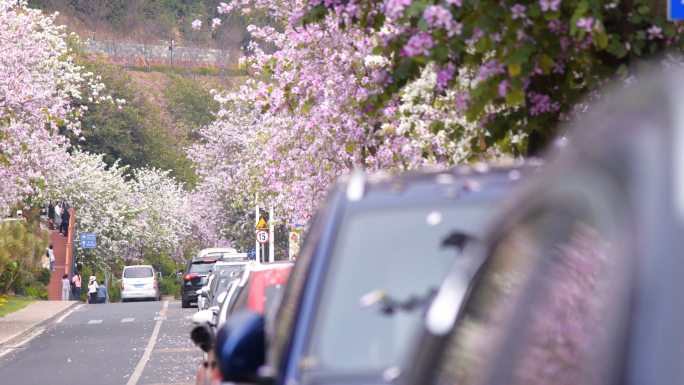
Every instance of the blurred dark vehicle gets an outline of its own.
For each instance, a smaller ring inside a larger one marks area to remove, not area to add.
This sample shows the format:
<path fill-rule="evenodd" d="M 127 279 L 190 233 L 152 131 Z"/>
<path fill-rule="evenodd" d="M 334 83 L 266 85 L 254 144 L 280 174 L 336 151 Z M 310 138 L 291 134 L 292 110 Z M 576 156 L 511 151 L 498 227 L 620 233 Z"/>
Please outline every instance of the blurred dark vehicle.
<path fill-rule="evenodd" d="M 674 75 L 643 80 L 627 91 L 621 87 L 604 97 L 603 104 L 576 125 L 582 128 L 568 137 L 566 148 L 508 204 L 481 252 L 487 259 L 474 277 L 462 308 L 458 308 L 470 280 L 468 275 L 455 269 L 447 277 L 426 316 L 421 337 L 408 361 L 414 364 L 402 375 L 401 384 L 653 384 L 683 384 L 682 358 L 684 349 L 684 303 L 681 299 L 684 292 L 684 225 L 684 77 Z M 465 248 L 476 255 L 478 250 Z"/>
<path fill-rule="evenodd" d="M 398 365 L 410 348 L 410 343 L 424 312 L 466 240 L 481 238 L 500 202 L 526 171 L 515 168 L 493 168 L 484 164 L 441 172 L 408 174 L 398 176 L 382 175 L 367 179 L 362 172 L 352 173 L 348 181 L 335 186 L 318 212 L 290 278 L 273 330 L 258 316 L 240 311 L 227 320 L 228 341 L 217 340 L 231 349 L 217 350 L 225 381 L 238 382 L 267 382 L 279 384 L 381 384 L 392 380 L 400 370 Z M 266 337 L 268 351 L 257 341 Z M 243 362 L 241 367 L 231 366 L 230 362 Z"/>

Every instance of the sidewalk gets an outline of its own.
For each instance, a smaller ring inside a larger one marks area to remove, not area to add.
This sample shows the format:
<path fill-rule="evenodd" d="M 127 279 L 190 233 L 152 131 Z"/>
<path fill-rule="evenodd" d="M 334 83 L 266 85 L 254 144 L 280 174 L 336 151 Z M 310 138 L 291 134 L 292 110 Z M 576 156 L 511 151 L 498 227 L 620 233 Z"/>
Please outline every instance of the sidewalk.
<path fill-rule="evenodd" d="M 30 304 L 24 308 L 0 318 L 0 349 L 18 341 L 35 329 L 50 322 L 82 302 L 76 301 L 38 301 Z"/>

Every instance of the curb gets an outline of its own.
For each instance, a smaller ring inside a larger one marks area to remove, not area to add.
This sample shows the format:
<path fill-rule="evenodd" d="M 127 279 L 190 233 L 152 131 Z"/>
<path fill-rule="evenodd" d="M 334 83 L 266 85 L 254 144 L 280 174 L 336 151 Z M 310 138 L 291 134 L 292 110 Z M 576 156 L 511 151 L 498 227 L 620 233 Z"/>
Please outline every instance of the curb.
<path fill-rule="evenodd" d="M 51 315 L 29 326 L 23 330 L 11 336 L 3 341 L 0 341 L 0 350 L 5 350 L 3 349 L 18 342 L 37 329 L 51 322 L 58 317 L 62 315 L 76 306 L 83 302 L 77 301 L 72 301 L 72 303 L 68 306 L 54 314 Z"/>

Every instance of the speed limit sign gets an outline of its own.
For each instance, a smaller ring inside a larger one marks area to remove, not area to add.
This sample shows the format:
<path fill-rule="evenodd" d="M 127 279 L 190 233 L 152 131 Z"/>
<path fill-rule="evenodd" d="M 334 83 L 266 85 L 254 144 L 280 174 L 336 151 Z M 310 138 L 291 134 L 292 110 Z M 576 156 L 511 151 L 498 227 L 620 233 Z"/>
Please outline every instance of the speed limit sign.
<path fill-rule="evenodd" d="M 269 232 L 264 230 L 259 230 L 258 232 L 257 230 L 255 237 L 258 242 L 262 244 L 267 243 L 269 239 Z"/>

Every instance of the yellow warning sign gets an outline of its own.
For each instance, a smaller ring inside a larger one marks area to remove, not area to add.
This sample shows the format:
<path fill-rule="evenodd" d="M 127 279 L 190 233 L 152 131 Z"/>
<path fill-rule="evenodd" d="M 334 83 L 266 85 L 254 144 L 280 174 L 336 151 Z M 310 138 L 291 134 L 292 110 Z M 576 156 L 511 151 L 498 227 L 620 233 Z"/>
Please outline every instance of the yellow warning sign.
<path fill-rule="evenodd" d="M 263 219 L 265 218 L 260 218 L 260 220 L 257 225 L 256 228 L 258 230 L 268 230 L 269 228 L 267 222 Z"/>

